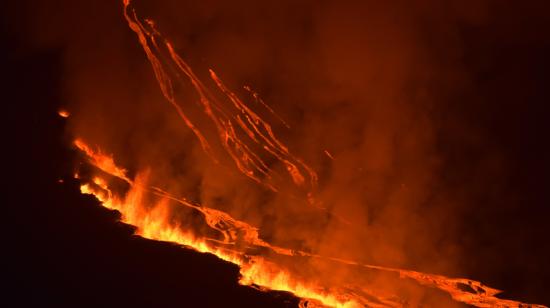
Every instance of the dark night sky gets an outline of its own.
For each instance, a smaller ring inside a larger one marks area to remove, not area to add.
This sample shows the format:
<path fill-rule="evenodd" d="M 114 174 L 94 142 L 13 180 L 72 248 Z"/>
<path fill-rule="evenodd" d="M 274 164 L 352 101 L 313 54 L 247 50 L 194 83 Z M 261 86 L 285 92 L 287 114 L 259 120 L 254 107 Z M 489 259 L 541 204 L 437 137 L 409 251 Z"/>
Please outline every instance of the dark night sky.
<path fill-rule="evenodd" d="M 38 46 L 27 37 L 24 22 L 31 5 L 23 1 L 3 8 L 2 93 L 7 141 L 3 144 L 8 185 L 7 213 L 4 217 L 4 255 L 8 257 L 3 270 L 7 297 L 3 296 L 4 303 L 13 301 L 18 306 L 123 306 L 156 307 L 202 303 L 206 306 L 293 306 L 297 300 L 286 294 L 267 294 L 236 285 L 237 268 L 207 256 L 132 236 L 127 226 L 116 223 L 116 214 L 96 206 L 91 198 L 80 195 L 77 182 L 68 180 L 63 184 L 56 183 L 59 178 L 69 179 L 76 157 L 67 145 L 64 120 L 55 115 L 63 100 L 63 46 Z M 549 175 L 550 171 L 549 121 L 550 21 L 547 4 L 531 0 L 527 4 L 490 2 L 490 12 L 483 23 L 460 26 L 457 35 L 462 49 L 461 64 L 469 76 L 468 83 L 442 107 L 432 109 L 438 131 L 437 148 L 445 155 L 442 185 L 457 187 L 449 194 L 470 204 L 460 211 L 457 245 L 469 253 L 458 262 L 464 275 L 505 291 L 507 297 L 528 302 L 550 305 L 547 288 L 550 277 L 550 244 L 548 226 L 550 215 Z M 222 273 L 211 279 L 207 273 Z M 472 131 L 482 137 L 471 138 Z"/>

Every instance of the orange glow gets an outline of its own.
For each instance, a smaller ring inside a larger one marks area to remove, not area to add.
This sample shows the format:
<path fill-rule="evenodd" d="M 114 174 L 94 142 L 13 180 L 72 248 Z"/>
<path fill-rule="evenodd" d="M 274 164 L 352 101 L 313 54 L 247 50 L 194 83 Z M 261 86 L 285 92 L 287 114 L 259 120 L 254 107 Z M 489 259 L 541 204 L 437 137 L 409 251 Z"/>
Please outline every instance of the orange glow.
<path fill-rule="evenodd" d="M 96 152 L 83 142 L 78 139 L 74 141 L 74 145 L 80 150 L 84 152 L 87 156 L 93 160 L 92 164 L 102 170 L 113 175 L 122 179 L 131 184 L 131 182 L 126 175 L 126 170 L 119 168 L 116 166 L 112 157 L 105 155 L 103 155 L 100 151 L 96 153 Z M 74 178 L 78 178 L 76 174 Z"/>
<path fill-rule="evenodd" d="M 239 172 L 254 181 L 275 192 L 280 190 L 279 184 L 275 179 L 289 176 L 294 184 L 307 194 L 312 195 L 317 185 L 317 175 L 314 170 L 300 159 L 293 155 L 285 145 L 276 137 L 270 124 L 265 121 L 226 86 L 213 70 L 209 70 L 210 76 L 216 85 L 218 90 L 224 95 L 224 99 L 218 99 L 216 95 L 208 89 L 191 68 L 177 53 L 172 43 L 164 38 L 156 28 L 152 20 L 141 21 L 134 10 L 130 8 L 130 0 L 124 0 L 124 15 L 129 26 L 136 34 L 142 47 L 145 52 L 154 72 L 162 93 L 165 98 L 176 110 L 179 116 L 198 139 L 204 151 L 213 161 L 218 162 L 218 154 L 212 149 L 214 144 L 219 144 L 232 161 Z M 178 82 L 176 78 L 170 75 L 171 70 L 176 70 L 179 76 L 186 76 L 199 98 L 197 102 L 206 116 L 210 119 L 219 138 L 208 138 L 185 112 L 182 105 L 175 96 L 173 86 Z M 277 160 L 285 167 L 287 174 L 279 174 L 268 165 L 264 155 Z M 267 106 L 254 92 L 247 88 L 254 98 L 263 106 Z M 251 148 L 257 145 L 262 153 L 258 153 Z M 273 112 L 272 108 L 267 107 L 269 112 Z M 169 61 L 160 61 L 165 58 Z"/>
<path fill-rule="evenodd" d="M 104 207 L 120 212 L 122 222 L 136 227 L 136 234 L 144 238 L 175 243 L 202 253 L 208 253 L 240 267 L 239 283 L 263 290 L 279 290 L 289 292 L 302 299 L 300 307 L 397 307 L 414 306 L 415 298 L 423 298 L 427 289 L 450 295 L 444 298 L 478 307 L 522 307 L 522 303 L 495 297 L 500 291 L 486 286 L 478 281 L 368 264 L 354 256 L 345 259 L 336 257 L 318 247 L 289 244 L 271 234 L 265 236 L 257 226 L 266 226 L 246 216 L 215 204 L 207 198 L 182 197 L 178 186 L 180 178 L 158 184 L 156 169 L 137 168 L 135 176 L 123 167 L 134 167 L 121 164 L 121 156 L 115 157 L 99 147 L 78 138 L 73 143 L 92 167 L 90 173 L 77 171 L 74 175 L 81 183 L 80 192 L 95 196 Z M 197 142 L 200 158 L 206 157 L 209 165 L 227 169 L 235 176 L 273 198 L 281 197 L 286 206 L 293 209 L 301 205 L 308 210 L 319 212 L 349 227 L 355 228 L 352 223 L 330 211 L 330 204 L 324 206 L 317 171 L 291 150 L 276 133 L 276 127 L 262 117 L 263 112 L 273 115 L 285 127 L 290 128 L 254 91 L 245 86 L 252 103 L 239 96 L 212 70 L 202 79 L 178 53 L 177 48 L 159 32 L 153 20 L 140 18 L 129 0 L 123 0 L 125 21 L 135 34 L 151 66 L 162 94 L 172 110 L 191 132 Z M 184 101 L 177 95 L 180 83 L 187 86 L 182 89 L 190 89 L 196 101 L 190 102 Z M 324 155 L 336 164 L 342 161 L 341 151 L 335 152 L 336 160 L 331 152 L 324 150 Z M 317 222 L 313 219 L 303 219 L 304 229 Z M 239 201 L 221 199 L 229 206 Z M 59 116 L 68 117 L 68 112 L 60 111 Z M 221 188 L 227 183 L 220 176 Z M 270 206 L 269 202 L 255 206 Z"/>
<path fill-rule="evenodd" d="M 458 279 L 406 270 L 363 264 L 349 260 L 343 260 L 275 246 L 259 238 L 258 229 L 242 221 L 236 220 L 225 212 L 189 202 L 185 199 L 177 198 L 158 188 L 147 186 L 148 172 L 142 172 L 132 181 L 128 180 L 123 168 L 116 166 L 112 158 L 98 150 L 94 151 L 78 138 L 74 143 L 86 156 L 90 163 L 104 172 L 129 184 L 131 188 L 122 196 L 110 190 L 109 181 L 99 176 L 92 177 L 89 182 L 83 181 L 80 188 L 82 193 L 94 195 L 104 207 L 121 212 L 123 222 L 137 227 L 136 233 L 145 238 L 176 243 L 203 253 L 209 253 L 239 266 L 241 276 L 239 283 L 246 285 L 256 285 L 263 289 L 287 291 L 303 299 L 301 306 L 313 307 L 317 305 L 333 307 L 402 307 L 399 301 L 387 295 L 386 291 L 372 290 L 362 285 L 349 285 L 344 288 L 336 286 L 326 286 L 314 277 L 306 277 L 278 262 L 277 255 L 293 258 L 312 258 L 357 267 L 388 273 L 398 273 L 399 277 L 413 280 L 422 285 L 447 292 L 454 300 L 478 307 L 521 307 L 522 303 L 495 297 L 501 291 L 486 286 L 479 282 L 467 279 Z M 223 235 L 223 239 L 219 240 L 198 235 L 189 230 L 184 224 L 176 223 L 173 219 L 173 203 L 199 212 L 203 215 L 205 224 Z M 271 250 L 271 254 L 249 254 L 247 250 L 254 247 L 263 247 Z M 149 201 L 152 194 L 159 199 L 153 202 Z M 468 286 L 472 291 L 465 291 L 464 286 Z M 530 307 L 545 307 L 538 304 Z M 80 178 L 77 173 L 75 177 Z"/>
<path fill-rule="evenodd" d="M 67 110 L 63 109 L 61 109 L 58 111 L 58 115 L 63 118 L 67 118 L 71 115 L 70 114 Z"/>
<path fill-rule="evenodd" d="M 171 197 L 165 196 L 151 206 L 144 202 L 144 198 L 148 191 L 146 187 L 147 175 L 141 174 L 136 178 L 127 194 L 121 199 L 115 196 L 109 189 L 105 181 L 97 176 L 93 178 L 92 183 L 82 184 L 80 188 L 82 193 L 94 195 L 107 208 L 119 211 L 122 215 L 122 222 L 138 227 L 136 233 L 145 238 L 176 243 L 193 249 L 200 252 L 213 254 L 223 260 L 239 265 L 241 276 L 239 283 L 246 285 L 253 284 L 273 290 L 289 291 L 299 297 L 318 301 L 328 306 L 341 307 L 353 307 L 353 300 L 340 300 L 333 294 L 314 291 L 319 287 L 295 280 L 289 272 L 259 256 L 248 256 L 238 250 L 228 249 L 217 247 L 216 240 L 196 237 L 193 233 L 186 231 L 171 221 L 169 204 Z M 229 234 L 235 234 L 239 231 L 246 231 L 242 239 L 248 243 L 271 248 L 271 246 L 258 238 L 257 230 L 248 224 L 233 219 L 225 213 L 213 209 L 198 207 L 204 213 L 208 224 L 212 227 L 221 225 L 220 221 L 235 227 L 225 231 Z M 277 253 L 291 254 L 290 250 L 276 247 L 272 247 Z M 224 241 L 229 245 L 232 236 L 227 236 Z"/>

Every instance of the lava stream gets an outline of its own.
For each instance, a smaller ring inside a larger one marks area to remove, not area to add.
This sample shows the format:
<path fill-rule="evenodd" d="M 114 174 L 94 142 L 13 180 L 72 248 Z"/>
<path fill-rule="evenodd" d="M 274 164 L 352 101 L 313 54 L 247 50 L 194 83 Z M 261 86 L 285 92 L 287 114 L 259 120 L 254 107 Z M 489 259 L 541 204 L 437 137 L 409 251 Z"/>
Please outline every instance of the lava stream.
<path fill-rule="evenodd" d="M 404 289 L 393 285 L 421 287 L 447 294 L 455 301 L 479 307 L 525 307 L 530 306 L 516 301 L 500 299 L 495 296 L 501 291 L 486 286 L 477 281 L 365 264 L 274 245 L 262 238 L 258 228 L 221 210 L 191 201 L 149 184 L 147 171 L 142 171 L 130 178 L 127 171 L 116 164 L 114 158 L 78 139 L 73 143 L 85 156 L 89 164 L 96 168 L 90 177 L 76 172 L 81 182 L 81 193 L 94 195 L 107 208 L 119 211 L 123 222 L 135 226 L 137 234 L 145 238 L 176 243 L 204 253 L 209 253 L 240 267 L 240 283 L 262 289 L 287 291 L 303 299 L 301 306 L 353 307 L 357 306 L 380 307 L 409 307 L 412 303 L 402 295 Z M 194 133 L 204 153 L 219 165 L 230 162 L 237 172 L 272 192 L 294 196 L 326 211 L 316 196 L 318 179 L 315 170 L 294 154 L 276 135 L 272 126 L 226 85 L 213 70 L 209 70 L 210 88 L 178 54 L 173 44 L 162 36 L 152 20 L 140 19 L 131 5 L 131 0 L 123 0 L 125 21 L 136 35 L 151 65 L 163 96 L 172 106 L 185 125 Z M 356 275 L 344 281 L 318 278 L 314 262 L 324 263 L 329 276 L 338 269 L 352 269 Z M 197 99 L 196 104 L 184 103 L 175 90 L 178 85 L 192 87 Z M 250 88 L 245 88 L 257 103 L 288 127 Z M 380 285 L 372 276 L 388 275 L 390 284 Z M 116 181 L 122 181 L 127 188 L 121 190 Z M 199 113 L 187 112 L 192 107 L 198 107 Z M 325 150 L 325 154 L 333 160 L 331 153 Z M 529 307 L 544 307 L 537 304 Z"/>
<path fill-rule="evenodd" d="M 164 38 L 156 28 L 152 20 L 141 21 L 134 10 L 130 8 L 130 0 L 124 0 L 124 15 L 129 26 L 136 34 L 151 64 L 162 93 L 166 99 L 176 110 L 178 114 L 184 122 L 193 132 L 198 139 L 205 153 L 215 161 L 219 161 L 219 154 L 214 149 L 219 145 L 231 159 L 242 174 L 260 184 L 275 192 L 282 190 L 279 183 L 288 183 L 284 180 L 285 175 L 279 174 L 268 165 L 266 157 L 270 157 L 280 162 L 286 169 L 287 173 L 298 190 L 304 191 L 311 198 L 317 185 L 317 175 L 313 169 L 291 153 L 285 145 L 276 137 L 270 124 L 262 119 L 259 115 L 247 106 L 237 95 L 227 88 L 213 70 L 209 71 L 212 80 L 224 98 L 220 99 L 202 82 L 192 69 L 177 53 L 171 42 Z M 203 132 L 191 117 L 184 111 L 183 104 L 174 93 L 174 85 L 179 82 L 184 83 L 185 78 L 192 85 L 198 97 L 198 103 L 204 114 L 211 122 L 217 134 L 217 138 L 208 137 L 207 133 Z M 249 90 L 257 101 L 266 106 L 255 93 Z M 272 108 L 266 107 L 271 112 Z"/>
<path fill-rule="evenodd" d="M 484 285 L 477 281 L 460 278 L 453 278 L 407 270 L 358 263 L 358 262 L 314 254 L 272 245 L 261 239 L 257 228 L 243 221 L 237 220 L 225 212 L 194 203 L 182 198 L 178 198 L 159 188 L 147 186 L 147 172 L 139 174 L 134 180 L 129 180 L 124 169 L 116 165 L 112 157 L 90 147 L 79 138 L 73 143 L 86 157 L 89 163 L 111 177 L 124 181 L 129 185 L 129 190 L 122 196 L 110 188 L 109 183 L 102 175 L 95 175 L 88 181 L 82 178 L 81 193 L 94 195 L 107 208 L 119 211 L 123 222 L 137 227 L 137 234 L 146 238 L 180 244 L 200 252 L 213 254 L 240 267 L 241 284 L 257 286 L 264 289 L 287 291 L 305 300 L 314 300 L 308 302 L 308 308 L 315 304 L 333 307 L 353 307 L 357 306 L 380 307 L 403 307 L 407 303 L 385 290 L 373 290 L 361 285 L 348 284 L 344 287 L 336 285 L 325 285 L 314 277 L 305 277 L 298 272 L 287 267 L 286 262 L 281 262 L 277 256 L 294 259 L 309 258 L 388 273 L 395 273 L 404 279 L 411 279 L 422 285 L 447 292 L 454 300 L 478 307 L 545 307 L 538 305 L 528 305 L 515 301 L 497 298 L 498 290 Z M 170 206 L 170 202 L 201 213 L 207 226 L 222 235 L 222 239 L 209 238 L 193 233 L 190 227 L 173 220 L 173 211 Z M 271 253 L 259 254 L 254 248 L 267 248 Z M 158 196 L 158 201 L 151 205 L 147 195 Z"/>

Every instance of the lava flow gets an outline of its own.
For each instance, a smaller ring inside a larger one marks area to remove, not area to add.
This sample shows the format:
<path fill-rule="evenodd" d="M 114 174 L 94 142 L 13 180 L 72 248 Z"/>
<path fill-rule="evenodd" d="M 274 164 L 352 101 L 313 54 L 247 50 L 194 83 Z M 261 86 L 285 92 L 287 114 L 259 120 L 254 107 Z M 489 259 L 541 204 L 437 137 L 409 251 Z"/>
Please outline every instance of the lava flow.
<path fill-rule="evenodd" d="M 545 307 L 540 305 L 528 305 L 516 301 L 497 298 L 498 290 L 469 279 L 453 278 L 407 270 L 371 265 L 274 246 L 260 238 L 258 229 L 221 211 L 193 203 L 185 199 L 176 197 L 159 188 L 147 185 L 147 171 L 138 174 L 134 180 L 129 180 L 124 169 L 116 166 L 112 157 L 99 151 L 95 151 L 81 140 L 77 140 L 73 143 L 86 157 L 89 163 L 97 169 L 83 177 L 78 173 L 74 176 L 82 180 L 81 193 L 94 195 L 106 208 L 119 211 L 123 222 L 137 227 L 137 234 L 145 238 L 176 243 L 200 252 L 213 254 L 221 259 L 239 265 L 241 275 L 240 284 L 256 286 L 261 289 L 288 291 L 303 299 L 300 306 L 314 307 L 318 305 L 333 307 L 403 307 L 407 305 L 407 299 L 400 298 L 391 288 L 366 283 L 356 284 L 352 281 L 342 286 L 330 283 L 324 284 L 315 277 L 308 277 L 302 274 L 305 259 L 313 259 L 342 266 L 354 266 L 358 272 L 364 271 L 365 276 L 372 275 L 372 270 L 381 274 L 398 274 L 398 280 L 409 279 L 421 285 L 447 292 L 454 300 L 478 307 Z M 201 213 L 202 217 L 202 227 L 195 220 L 191 226 L 182 215 L 190 215 L 191 212 Z M 111 188 L 117 180 L 129 185 L 126 190 L 116 191 Z M 213 237 L 204 236 L 204 226 L 215 232 Z M 181 213 L 182 208 L 188 212 Z"/>
<path fill-rule="evenodd" d="M 309 166 L 290 153 L 287 147 L 280 142 L 274 134 L 271 125 L 265 121 L 251 109 L 236 95 L 227 88 L 213 70 L 209 71 L 212 79 L 218 88 L 225 96 L 225 100 L 220 100 L 209 90 L 188 65 L 176 52 L 170 41 L 164 39 L 156 28 L 153 20 L 140 21 L 135 10 L 130 9 L 130 0 L 124 0 L 124 15 L 130 28 L 136 33 L 143 48 L 151 64 L 164 97 L 176 108 L 179 116 L 198 138 L 205 153 L 209 155 L 213 160 L 218 161 L 220 154 L 213 149 L 215 145 L 222 148 L 229 156 L 242 174 L 274 191 L 280 191 L 279 183 L 284 175 L 277 174 L 269 167 L 266 159 L 261 156 L 266 154 L 279 161 L 285 166 L 288 174 L 296 186 L 304 187 L 306 193 L 311 195 L 317 184 L 317 175 Z M 199 98 L 198 102 L 207 118 L 211 120 L 218 138 L 209 138 L 185 112 L 177 98 L 174 89 L 174 85 L 185 76 L 195 90 Z M 255 146 L 259 151 L 254 151 Z"/>
<path fill-rule="evenodd" d="M 135 226 L 137 234 L 145 238 L 175 243 L 204 253 L 208 253 L 239 266 L 241 277 L 239 282 L 263 290 L 276 290 L 287 291 L 302 299 L 301 306 L 358 307 L 400 307 L 420 305 L 425 294 L 434 294 L 438 307 L 458 302 L 478 307 L 527 307 L 522 303 L 495 297 L 500 291 L 486 286 L 477 281 L 367 264 L 322 254 L 312 250 L 276 244 L 264 237 L 258 227 L 213 205 L 185 198 L 150 180 L 150 169 L 144 168 L 133 174 L 118 165 L 112 156 L 81 139 L 75 139 L 74 145 L 86 159 L 88 167 L 77 170 L 75 176 L 81 180 L 81 193 L 94 195 L 105 207 L 120 212 L 122 222 Z M 219 168 L 226 168 L 275 195 L 291 198 L 298 206 L 303 205 L 336 218 L 342 223 L 349 224 L 324 207 L 318 192 L 318 174 L 303 159 L 292 153 L 275 133 L 272 125 L 229 88 L 213 70 L 208 71 L 212 86 L 207 86 L 177 52 L 173 44 L 162 36 L 152 20 L 140 19 L 129 0 L 124 0 L 124 16 L 130 28 L 136 35 L 151 65 L 163 95 L 196 138 L 204 154 Z M 176 90 L 178 84 L 187 85 L 194 90 L 197 100 L 194 111 L 189 112 L 190 104 L 183 102 Z M 250 88 L 246 88 L 256 102 L 288 127 Z M 329 151 L 324 150 L 328 158 L 335 159 Z M 68 117 L 70 113 L 62 111 L 59 116 Z"/>

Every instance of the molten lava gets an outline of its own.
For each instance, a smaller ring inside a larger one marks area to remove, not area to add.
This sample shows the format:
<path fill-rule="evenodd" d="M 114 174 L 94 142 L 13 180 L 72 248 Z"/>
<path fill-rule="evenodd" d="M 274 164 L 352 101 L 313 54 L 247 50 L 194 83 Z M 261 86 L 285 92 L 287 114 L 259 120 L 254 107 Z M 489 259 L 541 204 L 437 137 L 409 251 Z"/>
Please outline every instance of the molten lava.
<path fill-rule="evenodd" d="M 258 228 L 208 204 L 199 204 L 150 184 L 149 170 L 141 170 L 134 176 L 116 163 L 113 157 L 77 138 L 74 143 L 92 167 L 92 172 L 77 171 L 76 175 L 81 181 L 81 193 L 93 195 L 107 208 L 121 212 L 121 221 L 136 227 L 136 233 L 144 238 L 175 243 L 205 253 L 209 253 L 240 267 L 240 283 L 261 289 L 287 291 L 303 299 L 300 306 L 361 307 L 402 307 L 411 305 L 412 300 L 422 287 L 437 292 L 448 294 L 453 300 L 479 307 L 522 307 L 522 303 L 495 297 L 500 291 L 468 279 L 458 279 L 406 270 L 372 265 L 275 245 L 262 238 Z M 141 20 L 128 0 L 124 0 L 124 16 L 131 30 L 135 33 L 152 67 L 164 98 L 172 105 L 181 120 L 192 131 L 203 151 L 215 164 L 232 167 L 237 173 L 276 194 L 290 195 L 294 198 L 332 215 L 322 204 L 317 193 L 318 174 L 304 160 L 294 155 L 275 133 L 271 124 L 227 87 L 214 70 L 209 70 L 210 82 L 215 86 L 210 89 L 178 54 L 173 44 L 162 36 L 152 20 Z M 208 123 L 202 123 L 186 111 L 186 104 L 176 95 L 175 84 L 184 82 L 191 85 L 198 99 L 197 104 Z M 284 125 L 288 127 L 258 95 L 249 88 L 245 87 L 257 104 L 272 114 Z M 355 275 L 329 279 L 342 271 L 352 271 Z M 334 156 L 326 149 L 325 155 L 332 160 Z M 69 112 L 59 111 L 60 116 L 67 117 Z M 276 163 L 284 168 L 272 168 Z"/>
<path fill-rule="evenodd" d="M 262 289 L 288 291 L 303 299 L 301 306 L 308 307 L 319 305 L 334 307 L 403 307 L 406 303 L 390 290 L 376 286 L 349 283 L 343 287 L 338 285 L 326 285 L 312 277 L 303 274 L 285 259 L 295 260 L 299 267 L 304 265 L 303 258 L 314 259 L 341 265 L 357 267 L 357 271 L 365 270 L 399 274 L 400 279 L 411 279 L 422 285 L 448 292 L 454 300 L 478 307 L 522 307 L 523 303 L 494 297 L 501 291 L 485 286 L 479 282 L 467 279 L 458 279 L 406 270 L 363 264 L 352 261 L 318 255 L 271 245 L 259 237 L 258 229 L 221 211 L 193 203 L 187 200 L 173 196 L 161 189 L 147 185 L 147 172 L 139 173 L 134 180 L 129 180 L 123 169 L 115 165 L 113 158 L 99 151 L 95 151 L 81 140 L 75 140 L 75 146 L 85 154 L 90 164 L 100 170 L 88 180 L 82 180 L 81 193 L 94 195 L 106 208 L 119 211 L 122 215 L 122 221 L 137 228 L 137 234 L 145 238 L 176 243 L 204 253 L 209 253 L 239 266 L 241 276 L 240 283 L 246 285 L 254 285 Z M 208 237 L 189 231 L 197 226 L 187 225 L 176 219 L 179 206 L 197 212 L 203 215 L 204 225 L 220 233 L 220 238 Z M 123 181 L 129 185 L 128 191 L 124 193 L 113 191 L 109 185 L 116 180 Z M 266 248 L 269 252 L 258 253 L 258 248 Z M 538 305 L 531 305 L 531 307 L 545 307 Z"/>
<path fill-rule="evenodd" d="M 290 153 L 288 149 L 275 135 L 270 124 L 265 121 L 251 109 L 235 94 L 227 88 L 213 70 L 209 71 L 211 79 L 215 82 L 217 87 L 225 96 L 225 100 L 218 99 L 198 77 L 188 64 L 177 54 L 171 42 L 162 37 L 152 20 L 140 21 L 135 11 L 130 8 L 130 0 L 124 0 L 124 15 L 130 28 L 136 33 L 143 48 L 151 64 L 163 95 L 174 107 L 183 121 L 193 132 L 198 139 L 205 153 L 217 162 L 220 154 L 214 150 L 214 145 L 222 148 L 242 174 L 274 191 L 280 191 L 280 181 L 286 182 L 283 175 L 279 174 L 269 167 L 266 159 L 261 157 L 266 155 L 281 162 L 285 167 L 294 184 L 311 195 L 317 184 L 317 174 L 306 164 Z M 183 75 L 187 78 L 199 97 L 199 103 L 204 113 L 211 121 L 218 138 L 209 138 L 185 112 L 174 91 L 174 86 Z M 254 147 L 260 150 L 255 152 Z"/>
<path fill-rule="evenodd" d="M 122 221 L 126 223 L 137 227 L 137 234 L 146 238 L 176 243 L 191 248 L 200 252 L 211 253 L 226 261 L 239 265 L 241 269 L 241 276 L 240 283 L 248 285 L 255 285 L 269 289 L 276 290 L 289 291 L 302 298 L 312 299 L 329 306 L 340 306 L 351 304 L 351 300 L 340 299 L 335 295 L 321 291 L 319 286 L 294 279 L 288 271 L 266 258 L 255 255 L 247 255 L 246 251 L 255 247 L 262 247 L 270 249 L 277 254 L 292 256 L 301 254 L 285 248 L 272 246 L 259 238 L 257 229 L 245 223 L 234 219 L 224 212 L 194 204 L 184 199 L 178 199 L 157 188 L 147 186 L 147 173 L 139 174 L 134 181 L 128 181 L 125 175 L 119 177 L 121 168 L 111 164 L 112 158 L 103 154 L 94 152 L 81 141 L 77 140 L 74 144 L 88 156 L 90 163 L 109 175 L 126 182 L 131 186 L 129 190 L 122 199 L 111 190 L 107 181 L 98 176 L 94 176 L 89 183 L 81 184 L 81 193 L 86 194 L 93 194 L 107 208 L 119 211 L 122 215 Z M 203 215 L 205 224 L 222 235 L 223 239 L 200 237 L 186 230 L 185 226 L 173 220 L 174 209 L 170 207 L 170 202 L 198 211 Z M 155 195 L 160 198 L 152 204 L 147 202 L 147 194 Z"/>

